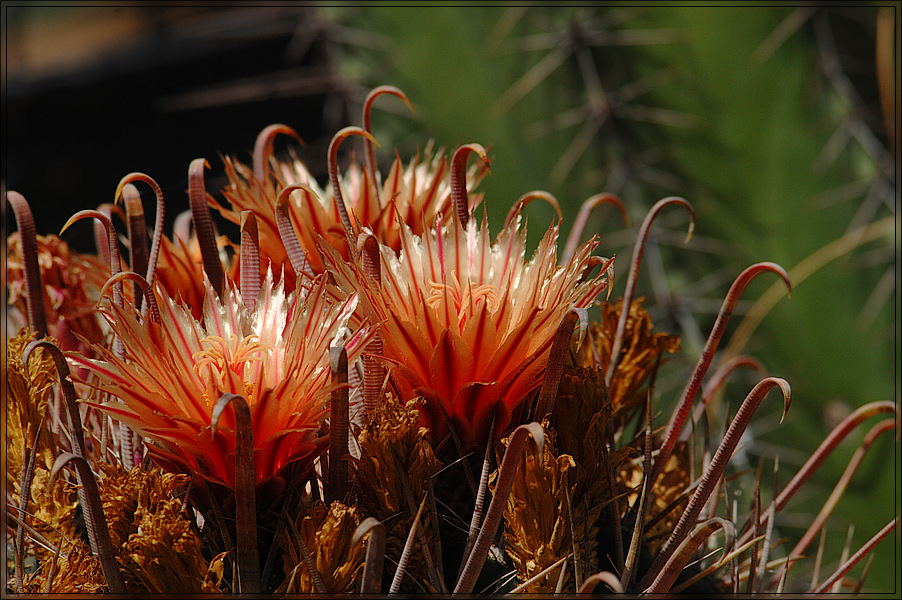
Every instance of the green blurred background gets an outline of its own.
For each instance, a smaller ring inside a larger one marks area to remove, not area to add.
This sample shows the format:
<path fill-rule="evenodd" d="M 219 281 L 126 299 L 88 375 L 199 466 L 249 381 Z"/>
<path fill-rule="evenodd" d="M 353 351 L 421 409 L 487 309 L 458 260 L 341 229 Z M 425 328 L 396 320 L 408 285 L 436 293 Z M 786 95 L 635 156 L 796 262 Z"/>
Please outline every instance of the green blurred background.
<path fill-rule="evenodd" d="M 35 3 L 5 13 L 8 33 L 5 181 L 38 205 L 38 232 L 58 232 L 57 219 L 109 199 L 121 175 L 139 169 L 157 177 L 169 197 L 183 200 L 188 162 L 199 155 L 211 160 L 208 190 L 222 188 L 220 153 L 247 157 L 259 129 L 278 120 L 296 128 L 308 143 L 301 154 L 324 182 L 323 161 L 329 138 L 341 126 L 360 123 L 360 104 L 369 88 L 386 83 L 402 88 L 417 108 L 413 114 L 394 97 L 377 100 L 373 121 L 383 166 L 398 152 L 405 160 L 432 139 L 443 147 L 476 141 L 491 149 L 491 175 L 482 183 L 490 223 L 496 231 L 514 200 L 535 188 L 551 192 L 562 205 L 565 235 L 583 200 L 602 191 L 622 197 L 634 224 L 626 229 L 616 211 L 606 207 L 593 216 L 586 233 L 601 236 L 600 254 L 617 256 L 613 298 L 622 295 L 637 227 L 655 201 L 674 194 L 688 199 L 698 213 L 695 235 L 684 244 L 688 216 L 679 208 L 665 209 L 652 228 L 637 287 L 659 330 L 680 334 L 684 349 L 663 370 L 656 385 L 659 422 L 664 422 L 700 352 L 727 289 L 742 269 L 758 261 L 774 261 L 792 273 L 794 288 L 789 300 L 772 274 L 749 285 L 720 347 L 723 354 L 749 353 L 793 387 L 793 406 L 782 426 L 774 397 L 764 402 L 735 463 L 754 469 L 763 458 L 767 474 L 778 454 L 783 485 L 844 415 L 869 401 L 900 400 L 898 382 L 897 93 L 898 3 L 862 4 L 854 8 L 799 6 L 637 6 L 628 4 L 558 8 L 513 5 L 408 7 L 321 5 L 267 7 L 191 6 L 60 9 Z M 824 573 L 835 568 L 850 525 L 854 525 L 853 551 L 899 513 L 899 444 L 885 436 L 874 445 L 828 525 Z M 779 520 L 779 535 L 798 536 L 825 499 L 874 419 L 858 428 L 795 499 Z M 899 594 L 899 534 L 879 544 L 864 590 Z M 756 379 L 740 371 L 726 388 L 721 402 L 734 412 Z M 548 206 L 535 201 L 526 210 L 531 239 L 536 243 L 554 215 Z"/>
<path fill-rule="evenodd" d="M 888 129 L 899 116 L 894 102 L 897 10 L 872 6 L 849 9 L 660 6 L 655 8 L 627 6 L 561 9 L 531 7 L 337 10 L 329 15 L 344 24 L 379 36 L 380 50 L 350 53 L 347 62 L 354 80 L 400 86 L 417 105 L 415 118 L 395 101 L 401 119 L 375 116 L 379 139 L 412 147 L 429 135 L 449 145 L 477 141 L 492 148 L 492 174 L 483 185 L 491 223 L 501 223 L 510 204 L 527 191 L 543 188 L 556 196 L 562 205 L 566 232 L 582 201 L 598 192 L 614 192 L 625 201 L 635 225 L 624 234 L 618 213 L 605 208 L 587 230 L 602 235 L 601 253 L 618 255 L 614 298 L 623 293 L 635 231 L 652 203 L 675 194 L 690 200 L 698 214 L 695 236 L 684 246 L 687 214 L 673 207 L 658 218 L 637 286 L 660 330 L 680 333 L 683 355 L 670 364 L 657 385 L 662 424 L 701 348 L 732 278 L 753 262 L 774 261 L 794 274 L 791 300 L 782 293 L 773 308 L 741 342 L 730 337 L 768 287 L 783 288 L 770 274 L 749 285 L 720 349 L 759 357 L 771 374 L 786 378 L 793 387 L 793 407 L 780 427 L 778 400 L 766 400 L 742 452 L 752 469 L 763 456 L 766 475 L 779 454 L 783 484 L 847 412 L 873 400 L 899 400 L 896 278 L 899 254 L 895 141 Z M 875 444 L 829 524 L 827 560 L 836 565 L 849 526 L 854 524 L 853 551 L 898 514 L 898 445 L 886 436 Z M 874 418 L 856 430 L 786 511 L 779 534 L 793 536 L 818 511 Z M 864 589 L 898 593 L 898 534 L 880 545 Z M 527 208 L 532 239 L 537 240 L 554 213 L 535 202 Z M 755 381 L 739 374 L 723 396 L 734 412 Z"/>

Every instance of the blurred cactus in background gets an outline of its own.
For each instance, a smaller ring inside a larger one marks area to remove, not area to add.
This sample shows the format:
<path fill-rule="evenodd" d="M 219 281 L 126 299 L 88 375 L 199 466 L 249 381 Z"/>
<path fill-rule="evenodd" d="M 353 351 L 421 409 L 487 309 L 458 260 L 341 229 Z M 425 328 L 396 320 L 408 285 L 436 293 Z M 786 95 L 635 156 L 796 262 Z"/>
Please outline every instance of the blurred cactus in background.
<path fill-rule="evenodd" d="M 781 465 L 797 464 L 814 449 L 824 433 L 854 409 L 874 399 L 898 401 L 898 190 L 896 186 L 898 99 L 898 7 L 648 7 L 624 6 L 390 9 L 334 9 L 327 14 L 348 27 L 368 32 L 380 45 L 348 51 L 345 71 L 366 84 L 393 83 L 420 100 L 415 115 L 386 100 L 384 107 L 402 118 L 376 120 L 377 137 L 400 144 L 416 145 L 424 122 L 434 137 L 450 141 L 490 140 L 497 161 L 481 189 L 513 200 L 524 189 L 552 189 L 563 210 L 565 231 L 575 221 L 581 202 L 601 190 L 621 197 L 635 222 L 660 196 L 679 195 L 691 201 L 702 224 L 686 247 L 679 232 L 651 235 L 638 292 L 659 329 L 680 333 L 684 353 L 663 367 L 656 387 L 665 398 L 669 386 L 679 386 L 700 351 L 724 290 L 737 267 L 765 257 L 787 267 L 794 285 L 791 302 L 774 303 L 784 290 L 776 283 L 757 301 L 741 302 L 721 361 L 749 352 L 793 382 L 793 439 L 769 430 L 779 414 L 752 428 L 744 449 L 751 462 L 780 455 Z M 831 522 L 838 548 L 850 523 L 855 525 L 855 541 L 865 541 L 864 527 L 878 498 L 885 515 L 898 510 L 897 474 L 878 465 L 896 450 L 886 438 L 869 456 Z M 616 248 L 620 274 L 630 259 L 630 230 L 621 230 L 622 218 L 609 208 L 593 213 L 587 231 L 600 233 L 603 248 Z M 869 577 L 891 590 L 898 566 L 874 564 Z M 532 216 L 534 242 L 552 210 L 535 202 L 523 212 Z M 826 495 L 846 464 L 828 460 L 819 493 Z M 809 509 L 800 505 L 795 512 L 802 524 Z M 611 294 L 619 296 L 626 278 L 619 278 Z M 787 515 L 788 535 L 797 524 Z"/>

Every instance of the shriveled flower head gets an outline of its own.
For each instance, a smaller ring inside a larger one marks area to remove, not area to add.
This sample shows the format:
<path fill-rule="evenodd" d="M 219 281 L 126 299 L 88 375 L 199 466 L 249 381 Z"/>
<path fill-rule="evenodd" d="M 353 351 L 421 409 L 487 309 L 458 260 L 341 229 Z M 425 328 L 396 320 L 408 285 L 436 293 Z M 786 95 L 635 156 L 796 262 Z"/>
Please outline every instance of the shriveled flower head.
<path fill-rule="evenodd" d="M 608 283 L 604 272 L 589 278 L 590 254 L 597 244 L 594 239 L 580 247 L 568 263 L 558 267 L 556 248 L 558 225 L 550 226 L 530 260 L 525 257 L 526 236 L 518 213 L 492 243 L 486 223 L 470 218 L 465 228 L 456 217 L 447 225 L 437 222 L 418 237 L 402 222 L 400 253 L 381 243 L 381 286 L 372 286 L 362 268 L 355 263 L 345 263 L 335 251 L 324 253 L 339 286 L 360 294 L 362 309 L 372 323 L 382 323 L 383 359 L 391 367 L 393 380 L 404 401 L 419 396 L 426 398 L 421 413 L 436 442 L 448 433 L 446 412 L 465 446 L 484 443 L 493 417 L 495 421 L 495 434 L 503 434 L 511 424 L 517 410 L 540 386 L 554 336 L 565 314 L 574 307 L 588 307 Z"/>
<path fill-rule="evenodd" d="M 93 594 L 97 595 L 109 593 L 109 588 L 105 580 L 99 559 L 93 555 L 89 543 L 80 537 L 74 537 L 72 543 L 67 545 L 65 554 L 55 553 L 41 563 L 41 570 L 26 574 L 24 582 L 24 590 L 26 594 L 44 595 L 47 588 L 54 594 L 72 596 Z"/>
<path fill-rule="evenodd" d="M 245 396 L 250 407 L 253 432 L 255 474 L 258 482 L 268 480 L 289 463 L 314 456 L 325 443 L 316 436 L 332 388 L 328 347 L 345 336 L 346 325 L 358 302 L 354 296 L 338 302 L 321 279 L 310 289 L 285 295 L 282 283 L 274 284 L 269 271 L 253 311 L 249 310 L 230 281 L 219 298 L 207 282 L 203 321 L 196 320 L 186 306 L 166 297 L 159 307 L 159 323 L 152 318 L 142 322 L 132 308 L 108 307 L 107 315 L 112 327 L 125 346 L 124 360 L 106 348 L 96 347 L 100 358 L 94 361 L 72 353 L 69 359 L 97 375 L 85 383 L 122 401 L 90 403 L 131 427 L 148 441 L 148 451 L 169 470 L 180 470 L 234 488 L 235 464 L 235 421 L 231 410 L 224 411 L 214 435 L 211 431 L 212 407 L 225 392 Z M 367 341 L 366 331 L 360 331 L 346 343 L 350 361 L 356 358 Z"/>
<path fill-rule="evenodd" d="M 386 394 L 378 406 L 374 417 L 358 435 L 361 457 L 356 463 L 357 476 L 361 484 L 361 494 L 358 505 L 368 514 L 386 525 L 386 557 L 395 563 L 401 559 L 417 509 L 409 504 L 406 490 L 408 485 L 413 498 L 422 498 L 427 492 L 429 481 L 434 481 L 441 467 L 426 436 L 428 431 L 420 425 L 419 403 L 414 399 L 402 405 L 392 394 Z M 428 564 L 423 558 L 423 548 L 419 539 L 415 539 L 412 548 L 411 560 L 407 565 L 406 574 L 399 591 L 412 593 L 418 590 L 421 583 L 429 581 Z M 436 538 L 431 519 L 423 519 L 418 525 L 425 539 L 431 541 Z"/>
<path fill-rule="evenodd" d="M 176 489 L 188 483 L 189 477 L 182 474 L 161 473 L 158 469 L 143 469 L 139 466 L 127 471 L 118 466 L 100 462 L 98 466 L 104 475 L 101 493 L 104 499 L 104 512 L 114 548 L 129 592 L 162 594 L 179 592 L 202 593 L 215 593 L 222 573 L 216 573 L 222 558 L 218 557 L 209 562 L 202 555 L 200 538 L 191 524 L 182 500 L 174 496 Z"/>
<path fill-rule="evenodd" d="M 48 334 L 58 339 L 62 348 L 85 350 L 84 345 L 76 337 L 86 338 L 92 342 L 99 342 L 105 337 L 95 313 L 94 296 L 110 274 L 109 266 L 104 264 L 96 257 L 77 253 L 70 250 L 68 244 L 55 235 L 42 236 L 38 235 L 36 239 L 38 263 L 43 292 L 44 310 L 47 320 Z M 7 304 L 22 314 L 26 313 L 24 263 L 20 233 L 15 231 L 7 240 L 6 256 Z"/>
<path fill-rule="evenodd" d="M 679 336 L 662 333 L 653 333 L 653 324 L 648 312 L 641 306 L 645 298 L 640 298 L 630 303 L 629 312 L 624 331 L 624 343 L 619 355 L 617 368 L 613 373 L 608 391 L 609 401 L 613 411 L 613 417 L 618 423 L 629 418 L 632 410 L 646 398 L 645 386 L 659 362 L 665 361 L 664 355 L 678 353 L 680 346 Z M 601 318 L 590 325 L 587 333 L 588 343 L 581 345 L 579 356 L 583 365 L 599 368 L 603 374 L 607 370 L 611 361 L 612 347 L 623 308 L 623 298 L 616 303 L 600 302 Z"/>
<path fill-rule="evenodd" d="M 276 593 L 312 595 L 318 591 L 316 581 L 303 557 L 303 548 L 309 551 L 319 582 L 328 594 L 347 594 L 355 592 L 355 584 L 362 569 L 366 548 L 364 543 L 354 539 L 356 530 L 362 519 L 355 507 L 344 505 L 336 501 L 329 505 L 319 502 L 299 514 L 295 524 L 285 530 L 280 539 L 280 544 L 284 550 L 284 560 L 283 567 L 286 577 Z"/>
<path fill-rule="evenodd" d="M 76 536 L 78 503 L 75 486 L 61 477 L 52 480 L 50 476 L 54 462 L 61 451 L 58 441 L 45 420 L 53 409 L 52 386 L 57 375 L 53 360 L 43 348 L 38 348 L 26 367 L 22 363 L 23 352 L 36 335 L 24 327 L 16 336 L 7 339 L 6 373 L 4 440 L 6 455 L 6 483 L 7 501 L 18 507 L 25 485 L 35 519 L 30 524 L 39 535 L 54 544 Z M 32 455 L 33 477 L 30 484 L 24 482 L 22 467 L 26 446 Z M 43 546 L 35 545 L 30 547 L 40 561 L 51 552 Z M 44 338 L 55 344 L 54 338 Z"/>
<path fill-rule="evenodd" d="M 504 513 L 506 551 L 514 566 L 521 581 L 530 580 L 544 571 L 545 574 L 520 591 L 532 594 L 553 594 L 562 569 L 552 567 L 560 559 L 568 554 L 573 546 L 567 495 L 564 489 L 572 479 L 571 471 L 577 466 L 572 456 L 565 454 L 556 455 L 554 451 L 555 437 L 554 431 L 545 426 L 546 438 L 542 455 L 538 456 L 533 447 L 524 454 L 524 459 L 516 474 Z M 566 572 L 564 589 L 573 589 L 572 574 Z M 505 447 L 509 439 L 504 439 L 501 444 Z"/>

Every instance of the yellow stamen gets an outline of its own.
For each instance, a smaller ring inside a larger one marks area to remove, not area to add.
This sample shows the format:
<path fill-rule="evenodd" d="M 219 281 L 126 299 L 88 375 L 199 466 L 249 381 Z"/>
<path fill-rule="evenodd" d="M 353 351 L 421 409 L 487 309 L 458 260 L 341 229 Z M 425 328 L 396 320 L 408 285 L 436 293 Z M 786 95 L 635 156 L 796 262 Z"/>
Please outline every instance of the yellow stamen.
<path fill-rule="evenodd" d="M 457 314 L 459 327 L 462 331 L 469 317 L 482 306 L 491 313 L 497 311 L 500 301 L 500 292 L 499 287 L 491 284 L 482 284 L 474 286 L 472 282 L 467 282 L 467 287 L 463 290 L 457 276 L 452 272 L 451 280 L 452 285 L 431 281 L 427 303 L 437 314 L 441 314 L 444 303 L 449 302 L 453 307 L 452 314 Z"/>
<path fill-rule="evenodd" d="M 245 395 L 249 402 L 253 401 L 250 395 L 252 385 L 247 382 L 245 364 L 257 362 L 263 363 L 263 353 L 268 353 L 271 349 L 259 342 L 256 335 L 250 335 L 239 340 L 237 335 L 231 334 L 228 342 L 220 336 L 209 336 L 200 341 L 207 348 L 193 355 L 195 373 L 203 379 L 208 388 L 212 387 L 217 395 L 227 392 Z"/>

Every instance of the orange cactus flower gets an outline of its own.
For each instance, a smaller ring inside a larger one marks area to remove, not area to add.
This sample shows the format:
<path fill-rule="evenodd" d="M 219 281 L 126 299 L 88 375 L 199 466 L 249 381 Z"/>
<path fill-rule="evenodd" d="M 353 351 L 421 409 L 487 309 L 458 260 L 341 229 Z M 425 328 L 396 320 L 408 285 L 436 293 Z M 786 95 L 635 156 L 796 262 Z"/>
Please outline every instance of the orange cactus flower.
<path fill-rule="evenodd" d="M 187 242 L 176 235 L 172 241 L 165 234 L 161 239 L 160 252 L 155 272 L 157 282 L 168 295 L 190 307 L 193 316 L 198 320 L 202 319 L 205 293 L 201 252 L 195 236 Z"/>
<path fill-rule="evenodd" d="M 346 262 L 334 251 L 323 252 L 339 286 L 360 295 L 362 311 L 372 323 L 381 323 L 384 361 L 390 366 L 394 383 L 404 401 L 420 396 L 426 398 L 421 413 L 436 442 L 448 432 L 446 412 L 464 446 L 483 443 L 494 416 L 496 437 L 507 431 L 525 400 L 538 390 L 557 328 L 569 309 L 589 307 L 608 283 L 605 272 L 586 278 L 591 265 L 590 254 L 598 244 L 594 239 L 581 246 L 568 263 L 558 268 L 556 246 L 560 225 L 550 225 L 531 260 L 525 260 L 525 236 L 519 213 L 492 243 L 485 219 L 480 226 L 471 217 L 465 229 L 455 215 L 447 226 L 437 222 L 418 237 L 402 222 L 400 254 L 380 243 L 382 281 L 379 289 L 371 285 L 361 265 Z"/>
<path fill-rule="evenodd" d="M 203 322 L 196 320 L 188 307 L 164 296 L 159 308 L 159 317 L 140 321 L 133 308 L 110 306 L 104 311 L 115 333 L 122 339 L 126 353 L 124 361 L 104 347 L 95 347 L 100 359 L 94 360 L 70 353 L 70 361 L 94 373 L 96 379 L 86 379 L 86 384 L 122 400 L 90 404 L 128 425 L 148 441 L 148 452 L 168 470 L 191 473 L 234 489 L 235 467 L 235 422 L 231 411 L 225 411 L 214 434 L 210 433 L 213 406 L 224 392 L 244 395 L 250 406 L 253 431 L 255 476 L 258 483 L 265 482 L 290 463 L 314 457 L 323 448 L 326 440 L 316 437 L 333 387 L 329 362 L 329 346 L 346 338 L 349 360 L 357 358 L 370 337 L 364 329 L 349 337 L 346 326 L 358 303 L 354 295 L 340 302 L 320 278 L 310 290 L 285 295 L 282 283 L 275 283 L 269 271 L 253 312 L 248 309 L 231 281 L 219 298 L 207 281 Z"/>
<path fill-rule="evenodd" d="M 238 224 L 242 210 L 253 210 L 257 216 L 261 243 L 261 257 L 270 261 L 278 271 L 278 265 L 288 263 L 287 254 L 280 237 L 274 210 L 281 191 L 290 186 L 301 184 L 307 186 L 312 193 L 301 190 L 293 192 L 288 203 L 288 212 L 313 273 L 319 274 L 325 270 L 318 246 L 322 237 L 347 260 L 349 256 L 345 232 L 336 203 L 332 185 L 322 189 L 300 159 L 284 161 L 269 156 L 264 159 L 268 166 L 262 182 L 251 168 L 227 157 L 224 166 L 230 185 L 222 191 L 230 206 L 212 205 L 227 219 Z M 421 157 L 417 155 L 406 167 L 397 157 L 381 187 L 373 186 L 367 171 L 355 162 L 339 180 L 349 215 L 356 228 L 366 227 L 382 242 L 396 251 L 400 249 L 401 235 L 397 215 L 418 235 L 422 233 L 424 223 L 430 223 L 439 217 L 445 224 L 451 220 L 451 194 L 449 161 L 442 150 L 434 152 L 430 143 Z M 471 190 L 486 174 L 487 166 L 482 163 L 471 167 L 467 174 L 467 185 Z M 470 198 L 471 207 L 477 206 L 482 197 L 477 193 Z M 294 274 L 287 267 L 286 275 L 290 277 Z M 291 130 L 277 129 L 275 131 L 286 133 Z"/>

